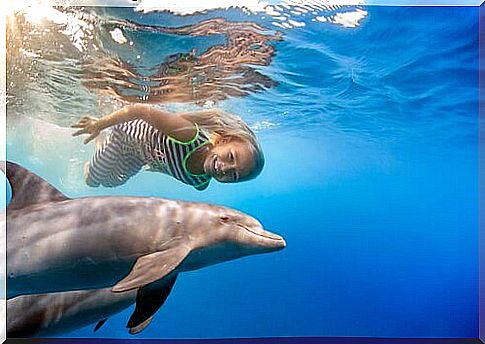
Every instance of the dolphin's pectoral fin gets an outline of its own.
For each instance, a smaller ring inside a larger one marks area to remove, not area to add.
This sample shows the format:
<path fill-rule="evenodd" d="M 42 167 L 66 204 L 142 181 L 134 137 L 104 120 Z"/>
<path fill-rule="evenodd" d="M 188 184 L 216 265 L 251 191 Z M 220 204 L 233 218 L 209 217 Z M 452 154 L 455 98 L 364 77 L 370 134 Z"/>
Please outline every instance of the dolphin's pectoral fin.
<path fill-rule="evenodd" d="M 30 205 L 43 203 L 44 202 L 56 202 L 70 199 L 63 194 L 46 181 L 40 177 L 17 164 L 8 161 L 6 162 L 0 162 L 0 170 L 5 173 L 12 189 L 12 196 L 11 201 L 8 206 L 9 211 L 10 210 L 20 209 Z"/>
<path fill-rule="evenodd" d="M 128 322 L 126 327 L 130 328 L 130 334 L 136 334 L 143 330 L 148 324 L 151 319 L 158 310 L 165 302 L 172 289 L 177 277 L 177 273 L 173 273 L 160 280 L 140 288 L 137 293 L 135 309 Z"/>
<path fill-rule="evenodd" d="M 151 322 L 154 316 L 152 316 L 150 317 L 139 325 L 135 327 L 129 329 L 129 333 L 133 335 L 135 335 L 143 331 Z"/>
<path fill-rule="evenodd" d="M 106 322 L 109 319 L 107 318 L 100 320 L 96 325 L 93 331 L 93 332 L 97 332 Z"/>
<path fill-rule="evenodd" d="M 112 289 L 113 292 L 122 292 L 141 287 L 163 278 L 177 268 L 180 263 L 186 258 L 190 251 L 190 247 L 182 244 L 183 245 L 177 245 L 171 248 L 140 257 L 137 260 L 133 268 L 129 274 L 115 285 Z"/>

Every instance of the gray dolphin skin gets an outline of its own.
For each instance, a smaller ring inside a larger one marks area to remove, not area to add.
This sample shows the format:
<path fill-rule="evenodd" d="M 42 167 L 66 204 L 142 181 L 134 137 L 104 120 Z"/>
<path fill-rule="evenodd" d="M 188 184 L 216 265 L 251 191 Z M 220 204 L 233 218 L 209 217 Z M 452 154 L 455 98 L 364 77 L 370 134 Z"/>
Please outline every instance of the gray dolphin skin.
<path fill-rule="evenodd" d="M 92 324 L 99 322 L 127 308 L 135 302 L 136 290 L 120 293 L 114 293 L 108 288 L 95 290 L 77 291 L 43 294 L 23 295 L 7 300 L 7 338 L 45 337 L 62 334 Z"/>
<path fill-rule="evenodd" d="M 40 294 L 22 295 L 7 300 L 7 316 L 6 329 L 8 338 L 47 337 L 72 331 L 91 324 L 97 323 L 93 330 L 96 331 L 106 322 L 109 317 L 118 313 L 132 305 L 137 300 L 138 290 L 132 290 L 125 292 L 112 292 L 110 288 Z M 150 323 L 155 313 L 167 298 L 171 288 L 167 283 L 174 283 L 168 278 L 150 286 L 160 288 L 158 293 L 153 293 L 154 299 L 149 300 L 151 309 L 145 309 L 149 314 L 141 320 L 136 319 L 145 316 L 140 311 L 140 306 L 136 308 L 127 325 L 130 334 L 137 334 L 144 330 Z"/>
<path fill-rule="evenodd" d="M 7 209 L 7 299 L 21 295 L 55 293 L 80 290 L 111 288 L 115 294 L 136 290 L 136 306 L 127 326 L 135 330 L 144 328 L 168 296 L 180 272 L 189 271 L 250 255 L 272 252 L 282 249 L 287 245 L 281 236 L 266 231 L 257 220 L 243 213 L 228 208 L 201 203 L 139 197 L 91 197 L 71 199 L 64 195 L 44 180 L 15 163 L 6 162 L 6 174 L 12 188 L 12 199 Z"/>

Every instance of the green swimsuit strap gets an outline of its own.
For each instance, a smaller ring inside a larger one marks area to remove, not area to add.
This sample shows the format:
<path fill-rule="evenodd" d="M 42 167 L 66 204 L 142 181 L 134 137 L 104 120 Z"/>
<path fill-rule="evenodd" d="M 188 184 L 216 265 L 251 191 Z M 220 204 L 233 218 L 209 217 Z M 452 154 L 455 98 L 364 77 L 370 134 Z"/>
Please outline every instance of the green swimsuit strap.
<path fill-rule="evenodd" d="M 191 176 L 196 177 L 205 177 L 210 179 L 211 177 L 208 175 L 204 173 L 202 174 L 195 174 L 189 171 L 187 167 L 187 162 L 191 155 L 197 150 L 201 147 L 206 146 L 204 145 L 210 144 L 210 141 L 206 141 L 197 146 L 188 153 L 187 154 L 184 158 L 183 161 L 183 165 L 182 163 L 185 173 L 186 173 Z"/>
<path fill-rule="evenodd" d="M 193 123 L 195 124 L 196 132 L 194 136 L 191 140 L 186 142 L 180 141 L 170 136 L 168 136 L 169 139 L 175 143 L 182 145 L 189 145 L 193 143 L 198 139 L 200 132 L 200 131 L 199 127 L 197 123 Z"/>

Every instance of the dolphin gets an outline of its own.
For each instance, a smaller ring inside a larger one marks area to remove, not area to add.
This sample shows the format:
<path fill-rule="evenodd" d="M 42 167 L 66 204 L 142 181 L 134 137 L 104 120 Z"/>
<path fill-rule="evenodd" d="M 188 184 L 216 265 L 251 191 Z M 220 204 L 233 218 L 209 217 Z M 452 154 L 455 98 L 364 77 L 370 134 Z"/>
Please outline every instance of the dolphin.
<path fill-rule="evenodd" d="M 114 293 L 108 288 L 97 289 L 54 293 L 23 295 L 7 300 L 7 338 L 46 337 L 66 333 L 97 322 L 96 330 L 104 323 L 107 318 L 125 309 L 135 302 L 137 290 L 119 293 Z"/>
<path fill-rule="evenodd" d="M 102 289 L 96 289 L 40 294 L 21 295 L 7 300 L 7 317 L 6 322 L 7 338 L 45 337 L 62 334 L 96 323 L 94 333 L 106 322 L 109 317 L 122 311 L 136 302 L 137 290 L 132 290 L 125 292 L 112 292 L 110 287 Z M 152 307 L 159 308 L 165 301 L 171 289 L 171 279 L 167 278 L 152 285 L 160 288 L 164 292 L 153 294 L 156 298 L 152 300 Z M 149 316 L 143 321 L 136 323 L 135 311 L 127 325 L 130 334 L 137 334 L 144 330 L 150 323 L 154 315 Z"/>
<path fill-rule="evenodd" d="M 136 302 L 137 290 L 117 293 L 111 291 L 111 287 L 102 289 L 96 289 L 40 294 L 21 295 L 7 300 L 7 310 L 6 329 L 8 338 L 46 337 L 65 333 L 96 323 L 94 333 L 106 322 L 108 318 L 122 311 Z M 144 330 L 150 323 L 154 314 L 144 321 L 134 325 L 128 323 L 129 334 L 137 334 Z M 166 292 L 161 299 L 152 301 L 156 304 L 162 304 L 168 296 Z"/>
<path fill-rule="evenodd" d="M 22 295 L 93 289 L 111 288 L 111 292 L 125 292 L 137 289 L 135 310 L 129 322 L 129 327 L 136 327 L 149 320 L 166 299 L 179 273 L 194 270 L 246 256 L 282 250 L 286 245 L 285 240 L 280 236 L 264 230 L 261 224 L 251 216 L 229 208 L 201 203 L 142 197 L 89 197 L 77 199 L 70 199 L 40 177 L 12 162 L 6 162 L 6 174 L 12 189 L 12 199 L 7 208 L 7 299 Z"/>

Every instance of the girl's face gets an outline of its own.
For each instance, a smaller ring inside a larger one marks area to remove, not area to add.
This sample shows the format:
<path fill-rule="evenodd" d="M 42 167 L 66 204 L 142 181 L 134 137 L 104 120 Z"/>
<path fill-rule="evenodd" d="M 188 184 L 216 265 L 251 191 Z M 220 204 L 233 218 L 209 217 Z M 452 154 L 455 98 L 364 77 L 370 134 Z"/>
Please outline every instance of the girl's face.
<path fill-rule="evenodd" d="M 249 176 L 255 167 L 255 163 L 253 153 L 248 144 L 242 141 L 223 138 L 215 142 L 204 162 L 204 172 L 221 182 L 227 183 L 236 182 Z"/>

